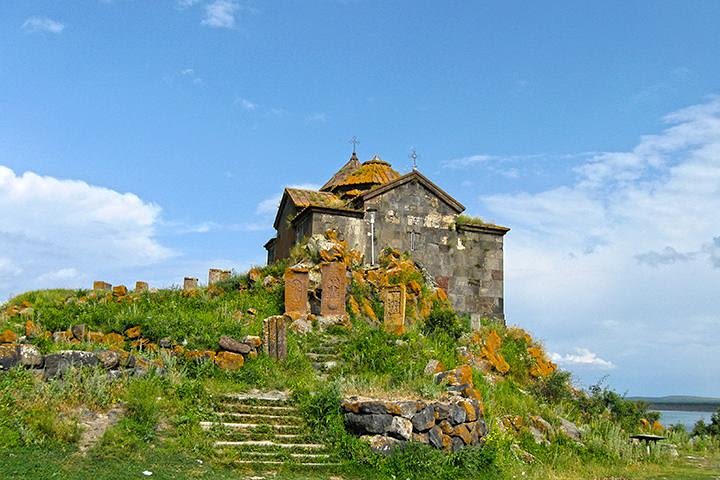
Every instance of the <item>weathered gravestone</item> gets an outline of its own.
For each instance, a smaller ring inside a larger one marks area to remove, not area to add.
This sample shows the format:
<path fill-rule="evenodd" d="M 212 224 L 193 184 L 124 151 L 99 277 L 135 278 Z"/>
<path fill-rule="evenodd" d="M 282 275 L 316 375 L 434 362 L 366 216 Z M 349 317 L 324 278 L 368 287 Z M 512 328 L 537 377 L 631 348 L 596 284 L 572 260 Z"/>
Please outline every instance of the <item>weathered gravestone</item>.
<path fill-rule="evenodd" d="M 278 360 L 283 360 L 287 358 L 286 327 L 286 317 L 283 315 L 268 317 L 263 322 L 264 352 L 272 358 Z"/>
<path fill-rule="evenodd" d="M 106 282 L 102 281 L 94 281 L 93 284 L 93 290 L 111 291 L 112 289 L 112 285 Z"/>
<path fill-rule="evenodd" d="M 219 282 L 230 278 L 231 273 L 230 270 L 215 269 L 209 269 L 208 278 L 208 285 L 212 285 Z"/>
<path fill-rule="evenodd" d="M 198 287 L 198 279 L 193 277 L 185 277 L 184 280 L 183 287 L 183 291 L 189 291 L 196 290 Z"/>
<path fill-rule="evenodd" d="M 406 294 L 405 285 L 392 285 L 384 288 L 382 296 L 384 305 L 384 328 L 387 332 L 399 335 L 405 333 L 405 318 Z"/>
<path fill-rule="evenodd" d="M 285 272 L 284 276 L 285 286 L 284 296 L 285 306 L 285 312 L 295 319 L 309 314 L 308 292 L 309 282 L 309 274 L 307 269 L 297 268 L 288 268 Z"/>
<path fill-rule="evenodd" d="M 149 286 L 147 282 L 141 281 L 136 281 L 135 288 L 135 292 L 138 293 L 142 292 L 146 292 L 149 290 Z"/>
<path fill-rule="evenodd" d="M 321 287 L 322 291 L 321 304 L 321 316 L 328 317 L 346 317 L 346 300 L 347 278 L 344 264 L 340 262 L 324 263 L 321 267 Z"/>

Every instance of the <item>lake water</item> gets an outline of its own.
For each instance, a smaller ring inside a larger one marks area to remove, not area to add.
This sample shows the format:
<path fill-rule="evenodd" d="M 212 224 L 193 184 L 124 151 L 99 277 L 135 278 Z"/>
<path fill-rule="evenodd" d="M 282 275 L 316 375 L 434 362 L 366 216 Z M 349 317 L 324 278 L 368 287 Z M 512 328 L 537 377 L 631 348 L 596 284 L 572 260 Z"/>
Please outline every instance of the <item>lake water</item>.
<path fill-rule="evenodd" d="M 709 423 L 713 412 L 686 411 L 680 410 L 657 410 L 660 414 L 660 422 L 665 426 L 680 424 L 684 424 L 688 431 L 691 431 L 696 422 L 702 419 L 707 424 Z"/>

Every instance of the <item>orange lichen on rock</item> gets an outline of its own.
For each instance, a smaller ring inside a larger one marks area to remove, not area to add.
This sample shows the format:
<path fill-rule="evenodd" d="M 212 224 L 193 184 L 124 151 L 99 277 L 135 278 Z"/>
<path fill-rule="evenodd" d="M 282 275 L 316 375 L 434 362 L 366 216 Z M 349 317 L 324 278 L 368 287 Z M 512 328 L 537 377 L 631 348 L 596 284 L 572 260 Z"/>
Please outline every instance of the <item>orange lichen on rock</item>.
<path fill-rule="evenodd" d="M 241 368 L 244 364 L 244 359 L 243 355 L 236 353 L 225 351 L 217 353 L 214 357 L 215 364 L 220 368 L 226 370 L 237 370 Z"/>
<path fill-rule="evenodd" d="M 484 346 L 481 350 L 483 357 L 490 362 L 494 369 L 503 374 L 507 373 L 510 369 L 510 367 L 500 352 L 501 343 L 501 339 L 497 333 L 493 329 L 485 340 Z"/>
<path fill-rule="evenodd" d="M 533 359 L 535 363 L 530 369 L 530 374 L 537 378 L 541 378 L 546 377 L 556 371 L 557 367 L 553 362 L 546 358 L 544 351 L 539 346 L 532 346 L 527 349 L 529 354 Z"/>
<path fill-rule="evenodd" d="M 140 337 L 141 335 L 141 327 L 139 326 L 128 328 L 125 332 L 126 337 L 130 339 L 135 339 Z"/>
<path fill-rule="evenodd" d="M 376 322 L 378 321 L 377 315 L 375 313 L 370 303 L 367 299 L 363 299 L 362 307 L 362 311 L 365 316 L 370 319 Z"/>
<path fill-rule="evenodd" d="M 30 338 L 34 338 L 41 337 L 43 333 L 43 330 L 31 320 L 27 320 L 25 324 L 25 333 L 26 337 Z"/>
<path fill-rule="evenodd" d="M 356 316 L 360 314 L 360 307 L 356 299 L 352 296 L 350 296 L 348 300 L 348 308 L 351 313 Z"/>
<path fill-rule="evenodd" d="M 0 334 L 0 343 L 13 343 L 17 341 L 18 337 L 16 333 L 11 330 L 8 329 L 1 333 Z"/>

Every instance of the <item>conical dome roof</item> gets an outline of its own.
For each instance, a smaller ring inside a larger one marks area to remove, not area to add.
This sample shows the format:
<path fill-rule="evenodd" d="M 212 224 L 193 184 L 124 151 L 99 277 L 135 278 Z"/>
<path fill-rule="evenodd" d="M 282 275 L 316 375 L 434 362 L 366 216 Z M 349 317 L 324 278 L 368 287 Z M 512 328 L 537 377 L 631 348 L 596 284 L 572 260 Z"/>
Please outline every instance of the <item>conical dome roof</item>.
<path fill-rule="evenodd" d="M 361 164 L 357 161 L 357 157 L 353 156 L 348 163 L 344 166 L 333 177 L 322 189 L 331 191 L 340 195 L 354 197 L 374 187 L 386 184 L 398 179 L 401 175 L 387 162 L 382 160 L 379 156 L 375 155 L 372 159 Z"/>

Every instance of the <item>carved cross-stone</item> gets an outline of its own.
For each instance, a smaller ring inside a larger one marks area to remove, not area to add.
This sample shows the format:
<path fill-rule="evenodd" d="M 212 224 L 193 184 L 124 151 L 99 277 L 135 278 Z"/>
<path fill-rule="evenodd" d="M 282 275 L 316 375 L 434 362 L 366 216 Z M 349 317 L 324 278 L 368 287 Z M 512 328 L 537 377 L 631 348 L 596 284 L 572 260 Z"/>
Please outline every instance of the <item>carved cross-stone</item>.
<path fill-rule="evenodd" d="M 209 269 L 208 276 L 208 285 L 212 285 L 219 282 L 230 278 L 231 272 L 228 270 L 217 269 L 213 268 L 214 269 Z"/>
<path fill-rule="evenodd" d="M 383 325 L 387 332 L 399 335 L 405 333 L 405 318 L 406 294 L 405 285 L 395 285 L 383 288 L 384 318 Z"/>
<path fill-rule="evenodd" d="M 198 287 L 198 279 L 193 277 L 185 277 L 184 280 L 183 287 L 183 291 L 189 291 L 196 290 Z"/>
<path fill-rule="evenodd" d="M 285 312 L 294 318 L 309 314 L 308 292 L 309 284 L 309 274 L 307 269 L 293 268 L 288 268 L 285 272 L 284 276 L 285 286 L 284 296 L 285 306 Z"/>
<path fill-rule="evenodd" d="M 321 274 L 322 278 L 321 283 L 322 292 L 321 303 L 321 316 L 334 317 L 346 317 L 346 298 L 347 280 L 345 266 L 342 262 L 332 262 L 321 265 Z"/>
<path fill-rule="evenodd" d="M 112 285 L 109 283 L 102 281 L 94 281 L 93 286 L 93 290 L 97 290 L 110 291 L 112 290 Z"/>
<path fill-rule="evenodd" d="M 263 321 L 263 328 L 264 352 L 272 358 L 276 360 L 283 360 L 287 358 L 286 325 L 286 317 L 282 315 L 269 317 Z"/>

